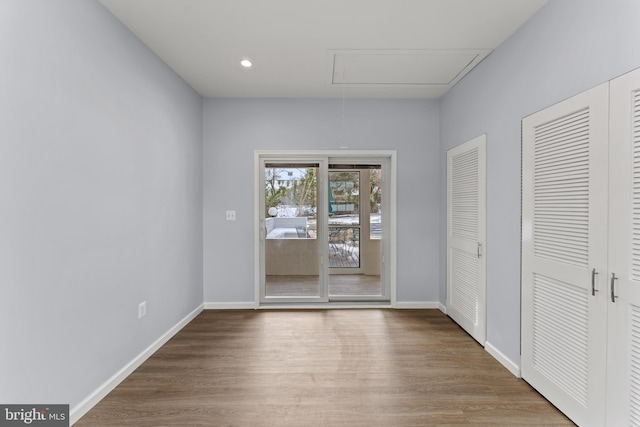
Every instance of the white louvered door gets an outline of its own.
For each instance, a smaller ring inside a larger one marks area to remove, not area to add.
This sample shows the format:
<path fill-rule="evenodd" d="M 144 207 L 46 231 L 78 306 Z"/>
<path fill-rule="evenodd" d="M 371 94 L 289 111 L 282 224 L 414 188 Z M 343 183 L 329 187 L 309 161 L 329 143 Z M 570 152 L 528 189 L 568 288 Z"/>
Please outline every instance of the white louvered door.
<path fill-rule="evenodd" d="M 523 119 L 522 282 L 522 377 L 580 426 L 602 426 L 605 421 L 606 321 L 607 215 L 608 101 L 608 84 L 604 84 Z"/>
<path fill-rule="evenodd" d="M 447 314 L 480 343 L 484 346 L 486 338 L 486 293 L 485 286 L 486 256 L 486 134 L 447 151 L 447 310 Z"/>
<path fill-rule="evenodd" d="M 609 267 L 607 296 L 608 304 L 608 368 L 607 426 L 640 426 L 640 71 L 635 71 L 611 81 L 610 94 L 610 175 L 609 198 L 610 213 L 609 240 Z"/>

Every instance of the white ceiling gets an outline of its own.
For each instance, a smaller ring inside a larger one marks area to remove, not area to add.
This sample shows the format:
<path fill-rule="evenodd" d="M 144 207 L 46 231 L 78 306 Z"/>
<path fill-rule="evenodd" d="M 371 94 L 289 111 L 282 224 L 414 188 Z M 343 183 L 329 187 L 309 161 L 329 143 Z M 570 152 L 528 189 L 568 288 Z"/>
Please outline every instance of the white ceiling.
<path fill-rule="evenodd" d="M 204 97 L 352 97 L 438 98 L 536 12 L 548 0 L 99 0 L 108 9 L 187 82 Z M 244 69 L 238 62 L 248 57 L 255 63 L 251 69 Z"/>

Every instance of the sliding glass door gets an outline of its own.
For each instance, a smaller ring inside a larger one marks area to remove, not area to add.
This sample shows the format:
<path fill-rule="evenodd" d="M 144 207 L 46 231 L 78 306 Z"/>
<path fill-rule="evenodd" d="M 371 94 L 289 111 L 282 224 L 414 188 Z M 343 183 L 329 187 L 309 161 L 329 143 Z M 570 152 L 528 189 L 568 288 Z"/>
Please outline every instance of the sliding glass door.
<path fill-rule="evenodd" d="M 385 267 L 385 249 L 389 250 L 385 235 L 384 198 L 387 194 L 383 177 L 389 166 L 388 158 L 356 160 L 349 158 L 287 156 L 279 157 L 265 155 L 258 160 L 259 192 L 259 266 L 259 304 L 385 301 L 390 300 L 388 271 Z"/>
<path fill-rule="evenodd" d="M 322 302 L 327 300 L 323 263 L 325 249 L 319 236 L 323 233 L 321 214 L 317 208 L 322 205 L 319 198 L 324 193 L 320 185 L 320 173 L 326 173 L 325 161 L 321 159 L 278 160 L 270 159 L 261 162 L 262 187 L 263 191 L 261 221 L 263 235 L 262 256 L 264 264 L 263 279 L 262 302 Z"/>
<path fill-rule="evenodd" d="M 355 300 L 383 298 L 385 293 L 382 284 L 382 248 L 380 243 L 382 235 L 381 219 L 382 207 L 382 164 L 369 163 L 353 164 L 329 163 L 329 202 L 328 211 L 329 249 L 329 297 L 334 300 Z"/>

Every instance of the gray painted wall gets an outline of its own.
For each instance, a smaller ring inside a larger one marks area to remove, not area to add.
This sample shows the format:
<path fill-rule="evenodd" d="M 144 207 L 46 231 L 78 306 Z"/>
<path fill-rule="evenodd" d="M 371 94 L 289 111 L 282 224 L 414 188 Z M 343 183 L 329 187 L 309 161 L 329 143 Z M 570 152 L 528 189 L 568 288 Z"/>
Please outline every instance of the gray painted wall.
<path fill-rule="evenodd" d="M 337 149 L 344 144 L 353 149 L 394 149 L 398 151 L 398 302 L 445 301 L 445 150 L 486 132 L 488 139 L 488 342 L 519 364 L 520 277 L 520 118 L 640 65 L 640 3 L 634 0 L 553 0 L 441 100 L 347 100 L 342 121 L 342 100 L 273 99 L 257 100 L 208 99 L 204 101 L 97 2 L 85 0 L 5 0 L 0 2 L 0 269 L 0 402 L 79 402 L 202 302 L 253 302 L 253 152 L 257 149 Z M 148 301 L 148 317 L 137 320 L 137 303 Z M 236 222 L 224 221 L 224 211 L 234 209 L 239 214 Z"/>
<path fill-rule="evenodd" d="M 175 324 L 202 303 L 202 99 L 97 2 L 84 0 L 1 0 L 0 9 L 0 303 L 0 403 L 68 403 L 76 405 Z M 137 304 L 144 299 L 148 304 L 148 315 L 140 321 L 137 317 Z"/>
<path fill-rule="evenodd" d="M 521 145 L 520 124 L 523 117 L 640 66 L 640 3 L 636 0 L 552 0 L 528 22 L 449 92 L 441 101 L 441 145 L 440 162 L 445 163 L 446 150 L 483 133 L 487 133 L 487 251 L 487 341 L 515 363 L 520 362 L 520 255 Z M 441 169 L 441 223 L 446 224 L 446 171 Z M 445 301 L 445 261 L 441 258 L 440 300 Z M 441 253 L 445 252 L 445 227 L 440 234 Z"/>
<path fill-rule="evenodd" d="M 346 100 L 342 123 L 342 99 L 265 99 L 259 100 L 219 99 L 204 99 L 204 289 L 206 302 L 254 302 L 253 236 L 254 230 L 254 177 L 253 162 L 254 150 L 290 149 L 302 150 L 336 150 L 345 145 L 352 149 L 397 149 L 398 170 L 397 191 L 398 224 L 397 239 L 397 301 L 438 301 L 439 256 L 438 235 L 440 226 L 439 209 L 439 119 L 437 102 L 425 100 Z M 237 219 L 234 223 L 225 220 L 225 210 L 237 210 Z"/>

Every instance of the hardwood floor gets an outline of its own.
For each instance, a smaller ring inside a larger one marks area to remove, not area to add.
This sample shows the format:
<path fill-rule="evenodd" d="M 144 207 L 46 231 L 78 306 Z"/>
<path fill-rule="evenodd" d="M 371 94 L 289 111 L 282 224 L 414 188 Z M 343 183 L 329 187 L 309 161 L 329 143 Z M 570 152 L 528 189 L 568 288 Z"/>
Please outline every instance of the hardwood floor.
<path fill-rule="evenodd" d="M 204 311 L 81 419 L 74 426 L 386 426 L 572 426 L 570 421 L 522 380 L 517 379 L 445 315 L 436 310 L 406 310 L 373 309 L 367 310 Z"/>

